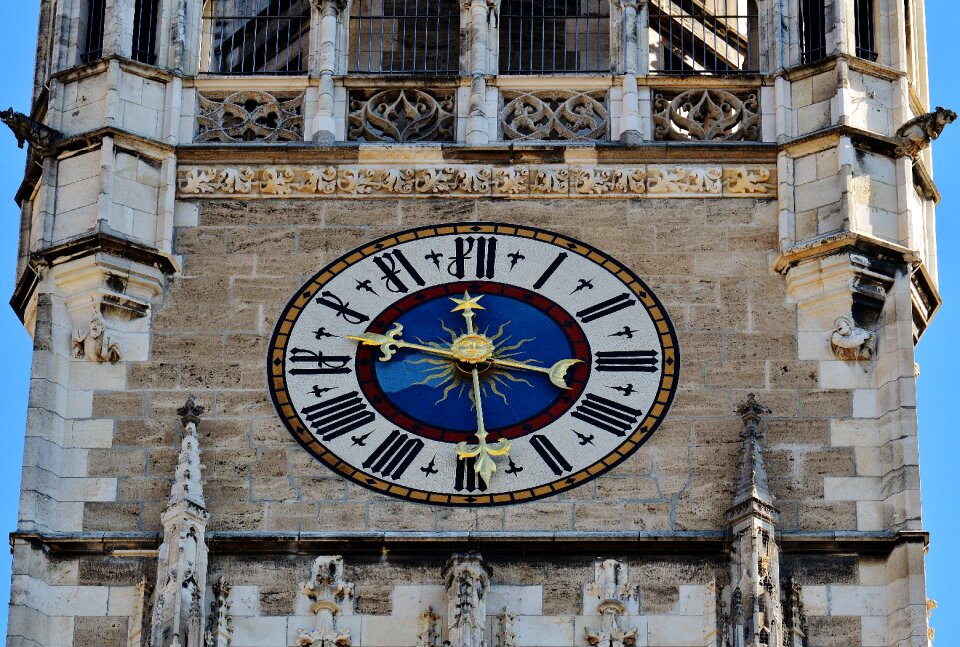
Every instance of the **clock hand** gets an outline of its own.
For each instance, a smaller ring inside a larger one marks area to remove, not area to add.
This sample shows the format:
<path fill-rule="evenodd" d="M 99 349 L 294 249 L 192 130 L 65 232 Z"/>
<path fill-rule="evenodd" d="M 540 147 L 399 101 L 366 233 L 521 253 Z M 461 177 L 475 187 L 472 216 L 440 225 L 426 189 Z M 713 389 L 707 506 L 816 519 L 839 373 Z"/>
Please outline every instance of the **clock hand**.
<path fill-rule="evenodd" d="M 582 360 L 574 359 L 567 359 L 558 361 L 550 368 L 536 366 L 520 362 L 508 360 L 490 359 L 489 362 L 495 366 L 542 373 L 548 375 L 551 383 L 560 388 L 565 389 L 571 388 L 566 383 L 565 376 L 570 367 L 583 362 Z"/>
<path fill-rule="evenodd" d="M 369 333 L 363 333 L 357 336 L 350 336 L 346 338 L 358 342 L 363 345 L 378 346 L 383 354 L 379 361 L 387 362 L 391 359 L 399 348 L 406 348 L 411 349 L 455 359 L 455 355 L 452 351 L 434 347 L 406 342 L 399 339 L 403 329 L 402 324 L 396 323 L 393 329 L 385 334 Z"/>
<path fill-rule="evenodd" d="M 477 430 L 476 434 L 478 442 L 476 446 L 470 447 L 464 442 L 458 443 L 456 451 L 459 460 L 476 457 L 474 469 L 480 476 L 485 485 L 489 485 L 492 476 L 496 469 L 496 464 L 492 456 L 508 456 L 511 448 L 511 442 L 507 439 L 502 439 L 494 445 L 489 444 L 485 441 L 489 433 L 485 430 L 478 370 L 475 366 L 471 371 L 472 377 L 474 402 L 477 416 Z"/>

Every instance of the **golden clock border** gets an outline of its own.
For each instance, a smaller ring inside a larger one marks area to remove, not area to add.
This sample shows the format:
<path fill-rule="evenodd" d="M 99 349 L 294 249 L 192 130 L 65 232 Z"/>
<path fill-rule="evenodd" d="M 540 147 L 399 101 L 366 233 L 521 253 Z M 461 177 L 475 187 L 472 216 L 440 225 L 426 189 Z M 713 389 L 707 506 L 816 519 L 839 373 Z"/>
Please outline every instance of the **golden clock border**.
<path fill-rule="evenodd" d="M 572 238 L 537 228 L 489 222 L 469 222 L 456 224 L 420 227 L 379 238 L 335 260 L 309 280 L 288 303 L 278 320 L 268 350 L 268 370 L 271 397 L 286 426 L 300 445 L 316 458 L 342 476 L 368 489 L 409 501 L 448 506 L 492 506 L 526 502 L 551 496 L 578 486 L 599 476 L 622 462 L 638 449 L 658 428 L 671 404 L 679 383 L 679 350 L 676 332 L 661 303 L 649 287 L 629 269 L 592 246 Z M 302 311 L 325 284 L 349 267 L 366 258 L 397 245 L 411 241 L 455 234 L 498 234 L 533 239 L 557 245 L 583 256 L 612 273 L 624 283 L 644 305 L 659 332 L 662 349 L 662 375 L 657 395 L 647 414 L 632 434 L 612 452 L 593 464 L 568 476 L 540 486 L 497 494 L 452 495 L 413 489 L 388 482 L 353 467 L 318 442 L 303 425 L 288 396 L 284 371 L 286 363 L 286 348 L 291 330 Z"/>

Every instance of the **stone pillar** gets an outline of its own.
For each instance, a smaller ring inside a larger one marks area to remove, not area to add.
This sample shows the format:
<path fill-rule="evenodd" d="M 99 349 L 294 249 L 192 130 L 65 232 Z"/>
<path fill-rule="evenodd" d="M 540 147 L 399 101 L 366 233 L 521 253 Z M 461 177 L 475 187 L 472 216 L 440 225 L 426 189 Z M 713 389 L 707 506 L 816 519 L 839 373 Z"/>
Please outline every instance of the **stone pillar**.
<path fill-rule="evenodd" d="M 197 434 L 197 425 L 206 408 L 196 405 L 192 396 L 178 412 L 184 427 L 184 433 L 174 482 L 168 503 L 161 516 L 164 532 L 158 556 L 157 583 L 155 594 L 150 645 L 154 647 L 175 647 L 200 645 L 203 637 L 203 597 L 206 585 L 207 567 L 207 547 L 205 541 L 205 527 L 209 518 L 202 490 L 200 455 Z"/>
<path fill-rule="evenodd" d="M 444 571 L 448 601 L 448 640 L 450 647 L 486 647 L 484 632 L 486 624 L 486 610 L 487 596 L 490 586 L 490 576 L 479 553 L 454 554 L 449 561 Z"/>
<path fill-rule="evenodd" d="M 309 69 L 311 75 L 319 76 L 319 89 L 316 107 L 316 114 L 313 121 L 313 141 L 321 143 L 333 143 L 336 131 L 334 76 L 337 69 L 337 37 L 342 13 L 346 7 L 346 0 L 311 0 L 312 10 Z"/>
<path fill-rule="evenodd" d="M 103 43 L 103 57 L 115 55 L 130 57 L 132 53 L 132 42 L 134 11 L 135 7 L 134 0 L 106 0 L 105 5 Z"/>
<path fill-rule="evenodd" d="M 637 76 L 642 73 L 639 62 L 638 0 L 617 0 L 617 5 L 621 13 L 623 36 L 623 92 L 621 116 L 621 142 L 628 145 L 637 145 L 642 141 L 641 122 Z M 646 10 L 646 4 L 645 0 L 641 3 Z"/>
<path fill-rule="evenodd" d="M 491 32 L 489 22 L 492 12 L 499 12 L 499 0 L 467 0 L 464 6 L 469 12 L 470 19 L 469 62 L 469 71 L 471 79 L 468 108 L 466 143 L 473 145 L 486 145 L 489 141 L 489 130 L 486 106 L 486 75 L 490 72 L 489 68 Z"/>

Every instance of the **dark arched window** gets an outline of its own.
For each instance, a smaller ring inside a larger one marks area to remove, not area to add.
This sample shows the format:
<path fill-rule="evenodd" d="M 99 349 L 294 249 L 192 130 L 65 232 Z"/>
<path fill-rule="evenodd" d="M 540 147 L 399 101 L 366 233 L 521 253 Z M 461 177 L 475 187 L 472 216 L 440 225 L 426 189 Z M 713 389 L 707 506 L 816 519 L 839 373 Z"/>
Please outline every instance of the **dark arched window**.
<path fill-rule="evenodd" d="M 103 47 L 105 8 L 105 0 L 87 0 L 81 26 L 83 37 L 83 46 L 80 52 L 80 59 L 84 64 L 97 60 L 102 57 Z"/>
<path fill-rule="evenodd" d="M 651 0 L 649 18 L 653 71 L 657 73 L 675 75 L 749 73 L 758 71 L 758 25 L 756 3 L 748 0 Z"/>
<path fill-rule="evenodd" d="M 802 62 L 807 63 L 821 60 L 826 57 L 827 52 L 826 43 L 826 13 L 824 0 L 799 0 L 800 16 L 800 38 Z"/>
<path fill-rule="evenodd" d="M 501 6 L 499 32 L 499 66 L 501 74 L 578 73 L 606 73 L 611 72 L 609 0 L 503 0 Z"/>
<path fill-rule="evenodd" d="M 404 74 L 459 75 L 460 39 L 460 3 L 456 0 L 354 0 L 351 7 L 348 64 L 348 72 L 359 74 Z"/>
<path fill-rule="evenodd" d="M 153 65 L 156 61 L 156 54 L 158 23 L 158 16 L 159 0 L 136 0 L 134 15 L 134 24 L 132 46 L 132 58 L 140 62 Z"/>
<path fill-rule="evenodd" d="M 310 0 L 209 0 L 205 14 L 204 50 L 206 55 L 205 73 L 227 75 L 305 75 L 309 50 Z"/>

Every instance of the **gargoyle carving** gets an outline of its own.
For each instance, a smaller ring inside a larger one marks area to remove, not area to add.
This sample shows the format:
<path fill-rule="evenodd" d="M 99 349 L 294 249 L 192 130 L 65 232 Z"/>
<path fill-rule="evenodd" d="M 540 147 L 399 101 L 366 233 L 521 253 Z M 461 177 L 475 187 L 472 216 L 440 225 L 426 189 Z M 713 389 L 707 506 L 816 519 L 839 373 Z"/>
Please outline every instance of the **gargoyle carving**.
<path fill-rule="evenodd" d="M 907 156 L 916 159 L 923 150 L 934 140 L 938 138 L 946 125 L 955 121 L 958 114 L 951 110 L 938 106 L 935 111 L 918 116 L 908 121 L 897 130 L 896 137 L 899 141 L 896 153 L 898 157 Z"/>
<path fill-rule="evenodd" d="M 28 142 L 34 149 L 46 151 L 57 141 L 62 138 L 62 133 L 36 121 L 29 116 L 9 108 L 0 112 L 0 120 L 8 126 L 14 134 L 17 140 L 19 148 L 24 148 L 24 144 Z"/>
<path fill-rule="evenodd" d="M 857 327 L 849 317 L 843 316 L 836 319 L 835 324 L 836 328 L 830 337 L 831 350 L 838 359 L 852 361 L 872 359 L 876 351 L 876 333 Z"/>
<path fill-rule="evenodd" d="M 99 313 L 95 312 L 86 330 L 78 330 L 73 333 L 72 340 L 72 353 L 74 358 L 98 362 L 108 362 L 115 363 L 121 359 L 121 354 L 119 344 L 106 335 L 105 324 Z"/>

